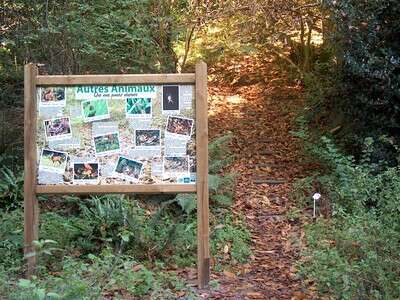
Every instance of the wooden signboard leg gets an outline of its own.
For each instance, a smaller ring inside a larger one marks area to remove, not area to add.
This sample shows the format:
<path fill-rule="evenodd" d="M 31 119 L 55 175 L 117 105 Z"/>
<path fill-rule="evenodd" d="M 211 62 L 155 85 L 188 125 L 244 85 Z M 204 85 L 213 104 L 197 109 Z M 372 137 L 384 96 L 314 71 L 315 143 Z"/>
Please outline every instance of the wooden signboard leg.
<path fill-rule="evenodd" d="M 210 276 L 210 264 L 209 241 L 209 204 L 208 181 L 208 124 L 207 120 L 208 116 L 207 101 L 207 65 L 203 62 L 196 63 L 196 72 L 195 70 L 196 80 L 196 138 L 197 166 L 197 176 L 196 180 L 197 194 L 197 227 L 198 249 L 198 284 L 201 289 L 208 285 Z"/>
<path fill-rule="evenodd" d="M 36 126 L 36 79 L 38 72 L 36 65 L 32 64 L 25 65 L 24 71 L 24 154 L 24 253 L 27 260 L 27 277 L 31 276 L 34 272 L 36 267 L 36 255 L 33 241 L 38 239 L 38 224 L 39 208 L 36 196 L 36 146 L 35 142 Z"/>

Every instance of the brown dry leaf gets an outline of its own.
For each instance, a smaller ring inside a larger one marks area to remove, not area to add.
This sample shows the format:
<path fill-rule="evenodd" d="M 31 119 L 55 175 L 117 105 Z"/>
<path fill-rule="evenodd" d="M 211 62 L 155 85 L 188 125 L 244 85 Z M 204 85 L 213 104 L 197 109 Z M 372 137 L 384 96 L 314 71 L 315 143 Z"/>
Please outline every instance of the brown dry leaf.
<path fill-rule="evenodd" d="M 176 296 L 181 297 L 185 296 L 186 292 L 184 291 L 180 291 L 176 293 Z"/>
<path fill-rule="evenodd" d="M 143 267 L 142 265 L 138 264 L 133 266 L 132 265 L 132 270 L 133 272 L 137 272 L 141 270 Z"/>
<path fill-rule="evenodd" d="M 293 298 L 292 296 L 291 300 L 303 300 L 307 299 L 307 297 L 304 293 L 300 292 L 295 292 Z"/>
<path fill-rule="evenodd" d="M 247 296 L 252 299 L 265 299 L 264 295 L 258 292 L 247 292 L 246 295 Z"/>
<path fill-rule="evenodd" d="M 232 279 L 236 278 L 236 275 L 233 273 L 229 271 L 225 270 L 224 269 L 223 274 L 227 277 Z"/>

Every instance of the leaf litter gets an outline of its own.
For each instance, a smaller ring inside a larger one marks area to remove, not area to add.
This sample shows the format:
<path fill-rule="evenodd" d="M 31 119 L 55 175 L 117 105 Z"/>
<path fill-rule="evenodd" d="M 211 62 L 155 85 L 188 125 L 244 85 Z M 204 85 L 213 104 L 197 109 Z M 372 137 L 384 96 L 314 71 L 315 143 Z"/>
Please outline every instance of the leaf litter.
<path fill-rule="evenodd" d="M 295 206 L 289 199 L 292 184 L 297 178 L 304 177 L 312 167 L 302 157 L 301 143 L 289 133 L 295 129 L 296 108 L 303 104 L 304 95 L 302 87 L 288 79 L 287 75 L 276 66 L 271 58 L 258 56 L 244 56 L 214 65 L 209 70 L 209 129 L 210 139 L 231 133 L 233 137 L 230 146 L 235 155 L 235 159 L 225 171 L 237 174 L 233 214 L 243 214 L 251 234 L 253 255 L 249 263 L 232 267 L 221 272 L 212 271 L 211 278 L 218 281 L 218 287 L 201 291 L 202 299 L 288 299 L 295 300 L 316 298 L 313 282 L 303 282 L 296 274 L 296 264 L 300 258 L 300 253 L 304 233 L 300 222 L 291 222 L 286 216 L 289 210 Z M 223 248 L 229 252 L 229 244 Z"/>

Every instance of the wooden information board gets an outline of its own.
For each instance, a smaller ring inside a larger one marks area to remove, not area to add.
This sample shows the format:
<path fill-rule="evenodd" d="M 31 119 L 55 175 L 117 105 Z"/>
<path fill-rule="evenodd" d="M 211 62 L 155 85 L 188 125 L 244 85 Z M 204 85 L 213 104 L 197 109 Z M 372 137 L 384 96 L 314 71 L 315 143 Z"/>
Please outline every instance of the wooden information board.
<path fill-rule="evenodd" d="M 28 63 L 25 67 L 24 95 L 25 99 L 25 132 L 24 149 L 25 161 L 24 201 L 25 255 L 28 265 L 28 274 L 32 274 L 36 266 L 36 255 L 33 241 L 38 239 L 39 207 L 36 195 L 44 194 L 169 193 L 197 193 L 198 239 L 198 283 L 201 288 L 209 283 L 209 273 L 208 158 L 207 91 L 207 68 L 205 62 L 198 62 L 195 73 L 184 74 L 108 75 L 61 75 L 47 76 L 39 75 L 36 65 Z"/>

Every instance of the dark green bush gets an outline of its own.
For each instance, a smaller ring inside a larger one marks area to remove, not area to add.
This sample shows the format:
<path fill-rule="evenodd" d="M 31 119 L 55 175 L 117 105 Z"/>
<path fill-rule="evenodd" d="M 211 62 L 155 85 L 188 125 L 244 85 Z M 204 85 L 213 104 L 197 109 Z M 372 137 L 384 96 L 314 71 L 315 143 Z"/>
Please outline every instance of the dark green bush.
<path fill-rule="evenodd" d="M 13 162 L 15 161 L 13 156 L 4 155 L 0 155 L 0 209 L 9 210 L 17 208 L 21 205 L 23 197 L 23 186 L 24 180 L 22 167 L 19 165 L 17 165 Z"/>
<path fill-rule="evenodd" d="M 9 50 L 0 46 L 0 103 L 3 105 L 8 105 L 21 106 L 23 102 L 23 71 L 22 66 L 14 64 L 12 60 L 12 56 Z"/>
<path fill-rule="evenodd" d="M 334 90 L 329 94 L 325 94 L 324 107 L 333 114 L 340 114 L 340 124 L 346 130 L 340 140 L 345 144 L 346 150 L 358 156 L 360 151 L 364 137 L 371 137 L 378 141 L 380 136 L 385 135 L 389 137 L 388 141 L 378 143 L 373 157 L 375 161 L 385 160 L 391 166 L 398 165 L 396 149 L 400 142 L 400 21 L 398 17 L 400 10 L 400 2 L 388 0 L 369 0 L 365 1 L 351 0 L 340 1 L 326 0 L 324 2 L 330 18 L 331 39 L 328 45 L 333 49 L 334 59 L 330 72 L 335 80 L 333 84 Z"/>

